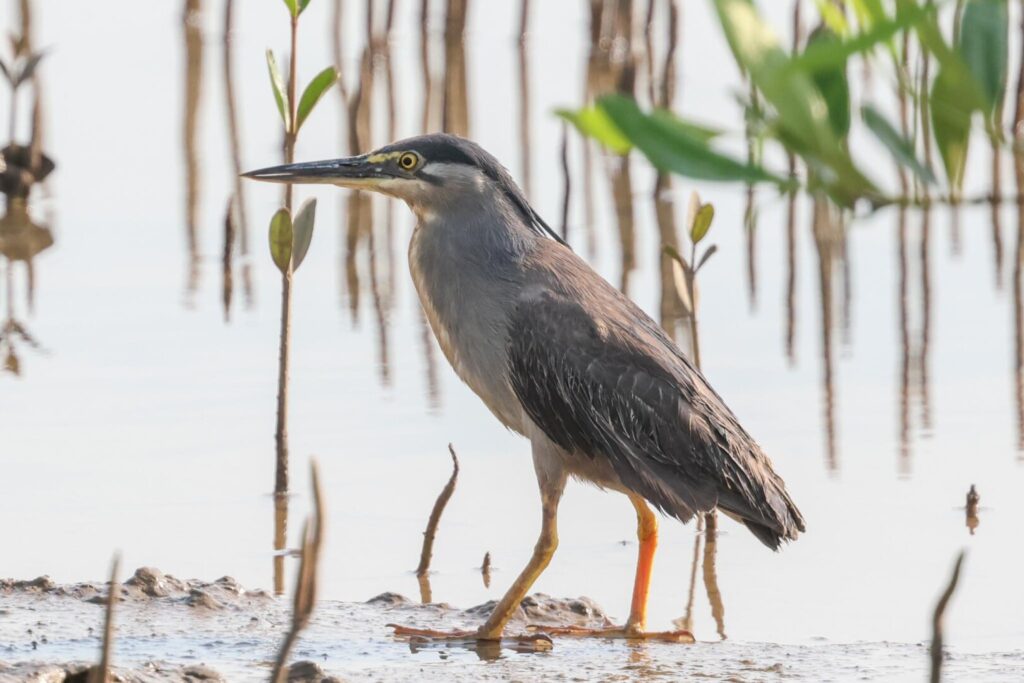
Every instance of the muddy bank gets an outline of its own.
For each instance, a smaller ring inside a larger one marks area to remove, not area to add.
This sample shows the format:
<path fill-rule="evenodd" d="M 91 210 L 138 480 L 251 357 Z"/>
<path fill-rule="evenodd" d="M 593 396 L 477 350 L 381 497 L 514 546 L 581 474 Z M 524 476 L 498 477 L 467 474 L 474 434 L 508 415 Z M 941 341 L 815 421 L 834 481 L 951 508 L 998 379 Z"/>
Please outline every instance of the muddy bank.
<path fill-rule="evenodd" d="M 477 626 L 491 607 L 489 603 L 465 609 L 442 603 L 422 605 L 395 593 L 384 593 L 362 603 L 322 601 L 294 650 L 293 660 L 300 663 L 295 681 L 433 681 L 693 679 L 763 681 L 925 680 L 928 668 L 927 644 L 882 642 L 834 643 L 823 639 L 807 643 L 701 642 L 691 645 L 556 638 L 552 652 L 526 654 L 507 647 L 480 648 L 451 643 L 415 643 L 394 638 L 385 624 L 392 622 L 431 628 L 464 628 Z M 124 582 L 124 598 L 118 606 L 113 661 L 120 681 L 155 683 L 174 681 L 265 681 L 290 617 L 290 602 L 244 588 L 228 577 L 210 582 L 179 579 L 145 568 Z M 106 589 L 103 584 L 56 584 L 44 578 L 27 581 L 0 580 L 0 681 L 73 681 L 98 658 Z M 563 599 L 537 594 L 525 599 L 509 630 L 520 633 L 528 623 L 600 626 L 608 620 L 603 610 L 587 598 Z M 953 644 L 944 671 L 950 680 L 993 681 L 1019 680 L 1024 669 L 1024 650 L 979 654 L 959 652 Z"/>

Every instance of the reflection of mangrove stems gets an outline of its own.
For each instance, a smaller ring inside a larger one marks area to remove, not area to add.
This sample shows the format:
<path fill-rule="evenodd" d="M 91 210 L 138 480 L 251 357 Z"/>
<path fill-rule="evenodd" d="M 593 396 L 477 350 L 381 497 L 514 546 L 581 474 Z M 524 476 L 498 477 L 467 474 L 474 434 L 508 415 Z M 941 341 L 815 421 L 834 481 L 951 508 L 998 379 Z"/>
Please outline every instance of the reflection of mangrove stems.
<path fill-rule="evenodd" d="M 198 286 L 199 266 L 198 225 L 199 167 L 197 147 L 197 125 L 201 91 L 203 42 L 200 25 L 201 0 L 186 0 L 183 19 L 186 53 L 186 67 L 184 127 L 183 131 L 186 180 L 186 233 L 189 256 L 189 263 L 186 290 L 189 295 L 193 294 Z"/>
<path fill-rule="evenodd" d="M 518 38 L 517 45 L 519 76 L 520 102 L 519 117 L 520 156 L 523 189 L 527 198 L 531 198 L 532 191 L 531 152 L 530 99 L 529 64 L 527 49 L 527 33 L 530 4 L 529 0 L 521 0 Z"/>
<path fill-rule="evenodd" d="M 273 558 L 273 589 L 275 595 L 284 595 L 284 566 L 288 519 L 288 506 L 289 502 L 287 493 L 273 496 L 274 506 L 274 548 L 275 552 Z"/>
<path fill-rule="evenodd" d="M 450 443 L 448 447 L 453 461 L 453 471 L 449 480 L 439 495 L 430 514 L 424 535 L 424 539 L 419 564 L 416 570 L 417 577 L 424 577 L 428 574 L 437 527 L 444 509 L 454 492 L 459 471 L 459 462 L 452 445 Z"/>
<path fill-rule="evenodd" d="M 317 465 L 314 461 L 311 465 L 311 483 L 313 498 L 313 510 L 311 518 L 306 521 L 303 527 L 300 565 L 293 597 L 293 609 L 291 626 L 279 650 L 271 679 L 275 683 L 282 683 L 286 680 L 287 661 L 291 650 L 300 633 L 308 624 L 316 601 L 317 585 L 317 571 L 323 536 L 323 513 L 322 496 Z"/>
<path fill-rule="evenodd" d="M 921 400 L 922 422 L 926 429 L 931 426 L 929 383 L 929 369 L 928 364 L 931 330 L 931 278 L 930 255 L 931 213 L 930 207 L 925 207 L 922 213 L 920 245 L 919 244 L 920 276 L 920 294 L 922 315 L 919 351 L 919 376 Z"/>
<path fill-rule="evenodd" d="M 225 4 L 223 52 L 225 92 L 232 161 L 235 174 L 234 207 L 234 215 L 237 219 L 239 246 L 242 259 L 242 285 L 246 306 L 251 308 L 253 301 L 253 292 L 248 259 L 249 252 L 248 217 L 241 174 L 242 170 L 240 132 L 238 122 L 234 86 L 232 48 L 234 24 L 234 0 L 228 0 Z M 230 293 L 226 301 L 230 302 Z"/>
<path fill-rule="evenodd" d="M 421 0 L 420 15 L 420 62 L 423 85 L 423 107 L 421 123 L 421 129 L 423 133 L 431 132 L 433 116 L 434 90 L 431 69 L 430 49 L 429 0 Z"/>
<path fill-rule="evenodd" d="M 230 319 L 230 308 L 233 290 L 232 264 L 233 252 L 233 244 L 235 239 L 234 210 L 233 203 L 234 197 L 228 199 L 224 222 L 224 234 L 222 258 L 222 301 L 225 323 Z"/>
<path fill-rule="evenodd" d="M 943 657 L 943 618 L 946 607 L 956 588 L 959 578 L 961 568 L 965 553 L 961 551 L 956 560 L 953 572 L 948 585 L 937 603 L 933 616 L 933 636 L 930 650 L 931 664 L 930 679 L 931 683 L 938 683 L 941 679 L 941 669 Z"/>
<path fill-rule="evenodd" d="M 1017 204 L 1017 230 L 1015 256 L 1013 274 L 1014 361 L 1014 381 L 1017 421 L 1017 436 L 1018 458 L 1024 460 L 1024 272 L 1024 210 L 1024 196 Z M 1019 191 L 1024 190 L 1024 157 L 1018 152 L 1014 157 L 1015 180 Z M 1020 81 L 1024 84 L 1024 69 Z M 1024 32 L 1024 20 L 1022 20 L 1022 32 Z"/>
<path fill-rule="evenodd" d="M 91 672 L 90 683 L 107 683 L 112 679 L 111 675 L 112 649 L 114 634 L 114 617 L 115 605 L 120 598 L 120 593 L 118 579 L 120 556 L 115 554 L 111 567 L 110 579 L 104 625 L 100 662 Z"/>
<path fill-rule="evenodd" d="M 898 275 L 898 305 L 901 347 L 900 366 L 900 395 L 899 416 L 900 472 L 905 475 L 909 474 L 910 468 L 909 458 L 910 454 L 909 435 L 909 395 L 910 373 L 910 341 L 908 311 L 908 270 L 906 209 L 900 208 L 898 214 L 898 242 L 897 253 Z"/>
<path fill-rule="evenodd" d="M 560 156 L 561 168 L 563 176 L 563 193 L 561 211 L 561 233 L 563 240 L 568 240 L 568 230 L 569 212 L 571 196 L 571 181 L 568 151 L 568 139 L 567 124 L 563 121 L 561 127 L 562 136 L 560 148 Z"/>
<path fill-rule="evenodd" d="M 234 0 L 228 0 L 225 4 L 223 52 L 225 87 L 225 93 L 232 161 L 235 177 L 235 209 L 239 227 L 240 254 L 244 257 L 248 255 L 248 230 L 247 213 L 244 198 L 244 184 L 241 177 L 242 168 L 240 130 L 238 123 L 236 102 L 234 88 L 232 48 L 233 38 L 233 14 Z"/>

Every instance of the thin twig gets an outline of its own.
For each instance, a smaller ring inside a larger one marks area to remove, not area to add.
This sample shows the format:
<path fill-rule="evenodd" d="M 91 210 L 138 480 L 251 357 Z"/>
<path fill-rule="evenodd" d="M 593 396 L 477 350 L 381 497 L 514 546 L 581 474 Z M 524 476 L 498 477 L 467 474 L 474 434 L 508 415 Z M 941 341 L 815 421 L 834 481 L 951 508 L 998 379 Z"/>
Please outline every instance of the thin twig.
<path fill-rule="evenodd" d="M 439 495 L 432 509 L 424 535 L 424 539 L 419 564 L 416 570 L 416 577 L 425 577 L 428 573 L 432 555 L 432 550 L 437 528 L 444 509 L 454 492 L 459 471 L 459 462 L 452 445 L 450 443 L 448 447 L 453 461 L 453 471 L 449 480 Z"/>
<path fill-rule="evenodd" d="M 109 586 L 100 661 L 99 665 L 93 669 L 90 678 L 91 683 L 106 683 L 111 680 L 110 669 L 112 659 L 111 654 L 114 635 L 113 630 L 113 617 L 116 603 L 119 599 L 119 588 L 118 577 L 120 561 L 120 555 L 116 553 L 111 564 L 110 582 Z"/>
<path fill-rule="evenodd" d="M 941 679 L 941 670 L 943 655 L 943 620 L 945 609 L 957 586 L 962 563 L 966 554 L 962 550 L 957 558 L 949 584 L 936 605 L 933 617 L 933 636 L 931 648 L 931 670 L 930 679 L 931 683 L 938 683 Z"/>
<path fill-rule="evenodd" d="M 276 683 L 283 683 L 287 677 L 287 662 L 290 652 L 300 633 L 308 625 L 316 601 L 317 585 L 317 572 L 323 535 L 323 515 L 322 494 L 317 465 L 314 460 L 311 464 L 311 483 L 313 498 L 313 512 L 311 518 L 307 519 L 303 527 L 300 567 L 296 579 L 291 627 L 280 648 L 271 679 Z"/>

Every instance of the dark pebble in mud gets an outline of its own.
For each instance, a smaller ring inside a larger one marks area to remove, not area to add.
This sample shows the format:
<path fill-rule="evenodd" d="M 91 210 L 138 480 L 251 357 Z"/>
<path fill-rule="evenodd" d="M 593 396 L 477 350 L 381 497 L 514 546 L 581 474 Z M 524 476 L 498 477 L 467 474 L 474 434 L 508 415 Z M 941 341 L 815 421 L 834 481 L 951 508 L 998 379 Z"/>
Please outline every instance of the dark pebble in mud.
<path fill-rule="evenodd" d="M 287 678 L 288 683 L 344 683 L 343 679 L 328 675 L 320 665 L 314 662 L 306 660 L 294 663 L 289 667 Z"/>

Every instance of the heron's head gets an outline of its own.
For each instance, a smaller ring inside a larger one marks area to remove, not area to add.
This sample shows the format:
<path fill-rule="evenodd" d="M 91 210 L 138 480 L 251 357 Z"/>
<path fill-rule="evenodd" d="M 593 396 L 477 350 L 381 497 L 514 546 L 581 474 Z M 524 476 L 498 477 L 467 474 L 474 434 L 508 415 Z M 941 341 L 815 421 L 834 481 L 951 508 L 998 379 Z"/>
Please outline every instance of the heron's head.
<path fill-rule="evenodd" d="M 453 209 L 461 202 L 472 202 L 482 196 L 507 197 L 515 203 L 525 203 L 525 199 L 510 175 L 495 158 L 475 143 L 453 135 L 431 134 L 411 138 L 393 143 L 367 154 L 346 158 L 289 164 L 246 172 L 245 177 L 271 182 L 309 184 L 330 184 L 353 189 L 374 191 L 405 200 L 415 210 Z"/>

